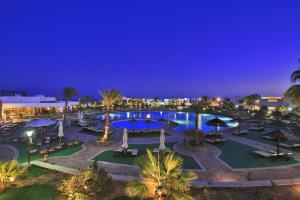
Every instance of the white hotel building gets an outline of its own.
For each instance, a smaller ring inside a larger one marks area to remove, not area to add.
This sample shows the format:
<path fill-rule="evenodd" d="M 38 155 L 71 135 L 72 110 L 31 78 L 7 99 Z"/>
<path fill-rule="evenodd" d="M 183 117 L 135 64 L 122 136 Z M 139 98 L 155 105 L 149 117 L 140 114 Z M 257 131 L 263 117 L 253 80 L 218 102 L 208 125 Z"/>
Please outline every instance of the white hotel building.
<path fill-rule="evenodd" d="M 65 101 L 57 101 L 55 97 L 46 97 L 43 95 L 38 95 L 36 96 L 0 96 L 0 121 L 14 120 L 30 118 L 37 115 L 45 113 L 60 113 L 64 111 Z M 78 102 L 71 101 L 68 103 L 69 107 L 77 106 Z"/>

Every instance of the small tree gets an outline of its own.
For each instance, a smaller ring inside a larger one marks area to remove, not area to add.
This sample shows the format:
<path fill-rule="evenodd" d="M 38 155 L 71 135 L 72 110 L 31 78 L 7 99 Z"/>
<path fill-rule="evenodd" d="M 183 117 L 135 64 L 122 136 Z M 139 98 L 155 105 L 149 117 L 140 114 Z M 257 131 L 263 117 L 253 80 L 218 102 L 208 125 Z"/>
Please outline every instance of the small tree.
<path fill-rule="evenodd" d="M 147 149 L 147 155 L 140 157 L 135 161 L 140 170 L 141 176 L 141 180 L 134 180 L 130 181 L 126 190 L 130 197 L 138 197 L 142 199 L 146 198 L 147 196 L 158 197 L 159 200 L 164 198 L 178 200 L 186 200 L 193 199 L 189 194 L 190 187 L 191 181 L 197 178 L 196 174 L 192 172 L 185 173 L 182 171 L 183 159 L 175 154 L 175 152 L 170 153 L 166 155 L 161 158 L 153 155 L 151 150 Z"/>
<path fill-rule="evenodd" d="M 63 194 L 68 196 L 68 200 L 81 200 L 88 199 L 92 195 L 97 195 L 103 197 L 108 195 L 111 194 L 114 189 L 114 185 L 112 179 L 108 174 L 103 168 L 98 169 L 94 166 L 82 171 L 81 171 L 80 175 L 77 176 L 75 175 L 67 179 L 62 181 L 58 188 Z"/>
<path fill-rule="evenodd" d="M 24 167 L 20 165 L 18 161 L 14 160 L 7 162 L 0 162 L 0 184 L 4 190 L 9 182 L 13 182 L 17 177 L 24 173 L 27 169 L 27 167 Z"/>

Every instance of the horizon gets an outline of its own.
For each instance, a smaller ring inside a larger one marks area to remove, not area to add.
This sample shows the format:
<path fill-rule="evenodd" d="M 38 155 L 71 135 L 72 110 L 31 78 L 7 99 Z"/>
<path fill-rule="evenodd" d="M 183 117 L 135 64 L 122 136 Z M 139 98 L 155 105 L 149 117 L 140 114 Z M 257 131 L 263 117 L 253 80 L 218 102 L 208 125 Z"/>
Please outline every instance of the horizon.
<path fill-rule="evenodd" d="M 298 9 L 300 2 L 292 1 L 281 3 L 269 1 L 241 2 L 237 1 L 212 3 L 195 1 L 186 3 L 176 2 L 108 2 L 104 3 L 95 1 L 87 2 L 62 2 L 58 3 L 34 1 L 29 2 L 15 1 L 1 1 L 0 6 L 0 24 L 4 31 L 0 31 L 0 64 L 3 76 L 0 81 L 1 90 L 26 90 L 29 95 L 43 94 L 47 96 L 61 97 L 63 87 L 75 87 L 81 96 L 89 95 L 99 98 L 98 90 L 119 89 L 126 97 L 152 98 L 156 96 L 161 98 L 180 97 L 198 97 L 202 96 L 227 97 L 245 96 L 250 94 L 257 93 L 267 96 L 282 96 L 290 84 L 289 79 L 291 72 L 299 67 L 297 62 L 300 56 L 300 33 Z"/>

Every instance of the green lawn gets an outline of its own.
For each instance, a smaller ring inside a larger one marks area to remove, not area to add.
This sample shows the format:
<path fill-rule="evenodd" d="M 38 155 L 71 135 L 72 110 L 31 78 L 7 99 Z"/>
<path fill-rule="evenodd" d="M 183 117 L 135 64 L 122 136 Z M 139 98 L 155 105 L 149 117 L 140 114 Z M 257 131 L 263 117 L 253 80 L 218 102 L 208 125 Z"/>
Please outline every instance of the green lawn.
<path fill-rule="evenodd" d="M 219 158 L 233 168 L 255 168 L 268 167 L 272 167 L 286 165 L 298 163 L 298 161 L 291 160 L 289 161 L 282 161 L 278 162 L 270 161 L 269 159 L 265 158 L 259 156 L 254 154 L 253 151 L 258 150 L 258 149 L 230 140 L 227 140 L 223 145 L 217 146 L 222 152 L 221 156 Z"/>
<path fill-rule="evenodd" d="M 33 184 L 35 185 L 31 185 L 20 188 L 14 188 L 8 189 L 0 194 L 0 200 L 54 200 L 58 197 L 59 193 L 57 190 L 54 186 L 47 185 L 43 185 Z"/>
<path fill-rule="evenodd" d="M 36 177 L 41 176 L 41 175 L 50 171 L 49 169 L 43 168 L 36 166 L 33 165 L 29 167 L 26 171 L 21 177 L 23 179 L 25 179 L 31 177 Z"/>
<path fill-rule="evenodd" d="M 119 157 L 113 156 L 113 151 L 111 150 L 107 151 L 106 151 L 98 155 L 94 158 L 94 160 L 108 162 L 113 163 L 124 164 L 133 165 L 134 157 L 128 157 L 130 156 L 124 157 Z M 160 147 L 159 146 L 159 144 L 129 144 L 129 148 L 139 149 L 139 155 L 145 154 L 147 148 L 151 149 Z M 201 167 L 196 163 L 192 157 L 190 157 L 179 154 L 184 160 L 183 167 L 185 169 L 201 169 Z M 173 149 L 173 146 L 177 143 L 166 143 L 166 146 L 172 149 Z"/>
<path fill-rule="evenodd" d="M 69 156 L 81 150 L 83 148 L 80 146 L 73 146 L 75 147 L 70 147 L 66 149 L 52 153 L 49 154 L 49 157 L 56 157 L 65 156 Z M 17 143 L 12 143 L 11 145 L 15 147 L 19 152 L 19 156 L 18 161 L 22 163 L 27 162 L 27 149 L 28 145 L 27 144 Z M 31 155 L 31 160 L 36 160 L 41 159 L 41 156 L 38 154 L 34 155 Z"/>

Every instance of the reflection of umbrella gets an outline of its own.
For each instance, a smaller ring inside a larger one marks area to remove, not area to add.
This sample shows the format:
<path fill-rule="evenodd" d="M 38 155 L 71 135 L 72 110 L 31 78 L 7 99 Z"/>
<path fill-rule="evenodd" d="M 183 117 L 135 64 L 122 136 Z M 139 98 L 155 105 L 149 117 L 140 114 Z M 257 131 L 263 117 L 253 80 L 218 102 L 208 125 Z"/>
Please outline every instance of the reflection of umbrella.
<path fill-rule="evenodd" d="M 162 150 L 166 149 L 165 142 L 165 140 L 164 129 L 161 129 L 160 134 L 160 143 L 159 150 Z"/>
<path fill-rule="evenodd" d="M 63 125 L 62 121 L 59 121 L 58 135 L 58 136 L 60 140 L 61 143 L 61 139 L 64 135 L 63 130 Z"/>
<path fill-rule="evenodd" d="M 164 118 L 161 118 L 156 121 L 160 122 L 166 122 L 168 121 Z"/>
<path fill-rule="evenodd" d="M 135 128 L 135 124 L 137 121 L 137 120 L 133 118 L 134 119 L 129 120 L 128 122 L 133 124 L 132 128 L 133 126 L 133 133 L 134 135 Z"/>
<path fill-rule="evenodd" d="M 124 128 L 123 137 L 123 142 L 122 147 L 126 149 L 128 148 L 128 139 L 127 128 Z"/>
<path fill-rule="evenodd" d="M 148 119 L 144 121 L 146 122 L 145 123 L 149 124 L 148 125 L 148 134 L 150 134 L 150 123 L 154 122 L 153 121 L 149 119 Z"/>
<path fill-rule="evenodd" d="M 209 126 L 215 126 L 215 137 L 217 137 L 218 127 L 227 127 L 227 126 L 226 122 L 218 118 L 213 118 L 215 119 L 212 119 L 206 122 L 206 125 Z"/>

